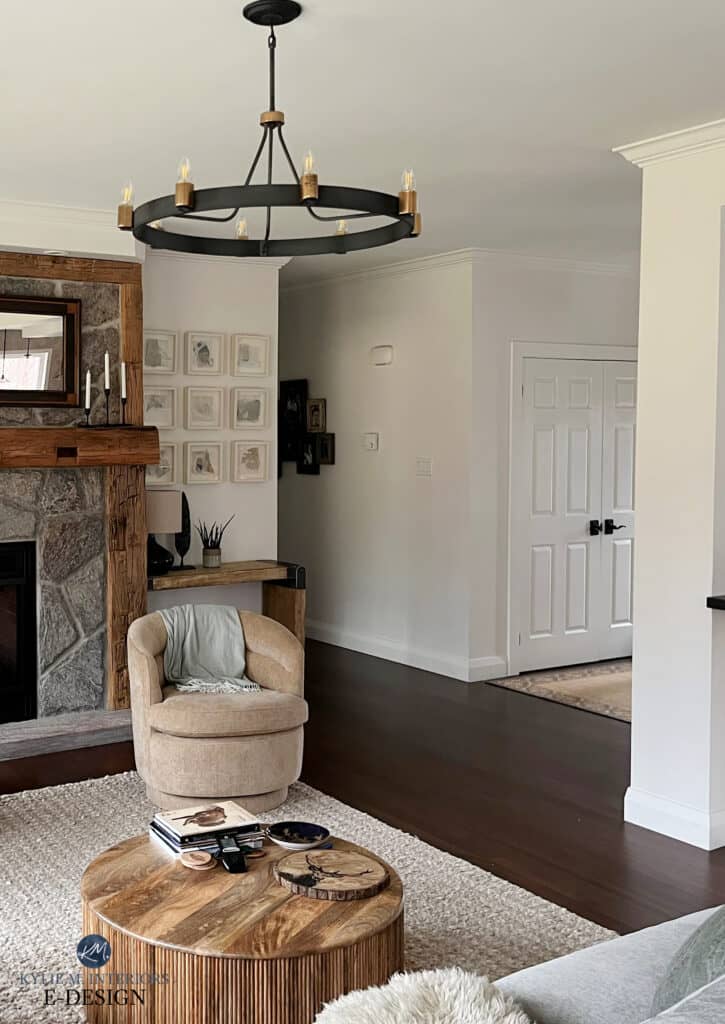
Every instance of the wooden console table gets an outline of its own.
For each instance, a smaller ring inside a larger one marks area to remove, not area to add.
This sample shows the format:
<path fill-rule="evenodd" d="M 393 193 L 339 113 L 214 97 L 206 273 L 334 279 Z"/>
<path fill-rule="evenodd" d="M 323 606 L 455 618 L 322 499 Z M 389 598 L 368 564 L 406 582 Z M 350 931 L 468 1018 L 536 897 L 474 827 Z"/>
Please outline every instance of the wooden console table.
<path fill-rule="evenodd" d="M 268 560 L 224 562 L 219 568 L 209 569 L 201 567 L 172 571 L 167 574 L 148 578 L 148 589 L 153 592 L 190 588 L 229 585 L 241 583 L 259 582 L 263 584 L 263 614 L 283 624 L 304 644 L 305 636 L 306 577 L 304 567 L 291 563 Z"/>

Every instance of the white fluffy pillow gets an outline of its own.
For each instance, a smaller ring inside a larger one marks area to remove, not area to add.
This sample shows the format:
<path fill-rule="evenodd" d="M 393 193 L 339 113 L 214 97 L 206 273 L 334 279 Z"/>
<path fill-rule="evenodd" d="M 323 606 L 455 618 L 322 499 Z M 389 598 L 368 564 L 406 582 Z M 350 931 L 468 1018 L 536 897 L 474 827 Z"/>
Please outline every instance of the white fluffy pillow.
<path fill-rule="evenodd" d="M 484 977 L 454 968 L 394 975 L 387 985 L 353 992 L 326 1005 L 316 1018 L 316 1024 L 533 1024 L 529 1017 Z"/>

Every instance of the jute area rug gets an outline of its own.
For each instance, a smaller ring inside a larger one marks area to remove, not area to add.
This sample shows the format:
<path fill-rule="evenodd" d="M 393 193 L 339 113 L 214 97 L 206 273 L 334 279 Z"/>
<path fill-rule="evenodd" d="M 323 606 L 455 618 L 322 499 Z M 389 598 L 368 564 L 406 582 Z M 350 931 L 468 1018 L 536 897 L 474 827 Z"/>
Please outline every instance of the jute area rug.
<path fill-rule="evenodd" d="M 26 979 L 29 973 L 61 974 L 78 971 L 75 951 L 80 935 L 79 883 L 85 866 L 99 853 L 120 840 L 144 832 L 155 809 L 146 801 L 144 785 L 134 772 L 99 779 L 0 797 L 0 866 L 3 872 L 0 905 L 0 1020 L 5 1024 L 76 1022 L 84 1019 L 76 1009 L 43 1008 L 43 987 Z M 489 975 L 492 979 L 612 937 L 613 933 L 302 784 L 295 785 L 285 805 L 274 812 L 276 820 L 306 820 L 326 824 L 333 833 L 366 846 L 391 863 L 401 875 L 406 889 L 406 957 L 409 970 L 457 965 Z"/>
<path fill-rule="evenodd" d="M 623 659 L 549 670 L 545 670 L 489 681 L 494 685 L 522 692 L 631 723 L 631 694 L 632 684 L 631 659 Z"/>

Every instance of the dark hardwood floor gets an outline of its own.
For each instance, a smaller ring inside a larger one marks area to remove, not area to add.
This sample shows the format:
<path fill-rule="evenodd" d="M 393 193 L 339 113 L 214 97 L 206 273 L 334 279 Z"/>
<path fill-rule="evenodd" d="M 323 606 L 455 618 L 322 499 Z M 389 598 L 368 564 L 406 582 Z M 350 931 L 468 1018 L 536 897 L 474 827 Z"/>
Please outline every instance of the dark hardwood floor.
<path fill-rule="evenodd" d="M 622 800 L 629 778 L 629 724 L 482 683 L 468 684 L 312 641 L 307 646 L 306 693 L 311 709 L 306 732 L 303 780 L 339 799 L 603 925 L 623 933 L 725 901 L 725 849 L 710 854 L 622 822 Z"/>
<path fill-rule="evenodd" d="M 725 849 L 710 854 L 622 822 L 622 798 L 628 782 L 630 729 L 627 724 L 484 683 L 468 684 L 312 641 L 307 644 L 306 688 L 311 717 L 306 729 L 303 780 L 323 791 L 603 925 L 626 932 L 725 901 Z M 133 767 L 132 743 L 122 743 L 0 763 L 0 792 L 11 792 L 129 770 Z"/>

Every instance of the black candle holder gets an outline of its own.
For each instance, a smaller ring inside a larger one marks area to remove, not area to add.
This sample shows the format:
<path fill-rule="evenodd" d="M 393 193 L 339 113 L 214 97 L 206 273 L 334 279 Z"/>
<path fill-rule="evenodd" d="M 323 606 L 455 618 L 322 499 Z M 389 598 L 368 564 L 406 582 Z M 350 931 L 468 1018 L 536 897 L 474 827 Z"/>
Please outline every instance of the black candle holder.
<path fill-rule="evenodd" d="M 82 425 L 90 428 L 90 415 L 91 409 L 89 407 L 84 409 L 85 419 L 85 424 Z"/>
<path fill-rule="evenodd" d="M 122 396 L 121 401 L 121 425 L 124 426 L 126 425 L 126 411 L 127 398 Z"/>
<path fill-rule="evenodd" d="M 110 388 L 104 388 L 106 408 L 106 426 L 110 425 Z"/>

